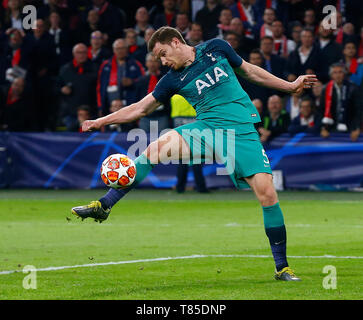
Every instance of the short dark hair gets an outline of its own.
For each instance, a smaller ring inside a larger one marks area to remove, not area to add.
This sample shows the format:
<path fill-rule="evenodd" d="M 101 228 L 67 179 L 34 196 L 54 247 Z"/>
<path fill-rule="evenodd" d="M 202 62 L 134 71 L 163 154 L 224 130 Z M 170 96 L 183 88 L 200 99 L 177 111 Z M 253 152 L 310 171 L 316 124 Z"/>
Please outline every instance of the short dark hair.
<path fill-rule="evenodd" d="M 261 43 L 262 41 L 267 39 L 268 40 L 272 41 L 273 42 L 274 41 L 273 37 L 269 36 L 263 36 L 260 40 Z"/>
<path fill-rule="evenodd" d="M 80 105 L 77 109 L 77 111 L 85 111 L 89 113 L 89 114 L 91 113 L 91 109 L 90 106 L 86 105 Z"/>
<path fill-rule="evenodd" d="M 171 27 L 165 26 L 167 27 L 162 27 L 157 30 L 151 37 L 148 43 L 148 51 L 152 51 L 154 48 L 157 42 L 161 43 L 162 44 L 170 44 L 173 38 L 177 38 L 178 40 L 184 44 L 186 44 L 186 42 L 181 34 L 177 29 Z"/>

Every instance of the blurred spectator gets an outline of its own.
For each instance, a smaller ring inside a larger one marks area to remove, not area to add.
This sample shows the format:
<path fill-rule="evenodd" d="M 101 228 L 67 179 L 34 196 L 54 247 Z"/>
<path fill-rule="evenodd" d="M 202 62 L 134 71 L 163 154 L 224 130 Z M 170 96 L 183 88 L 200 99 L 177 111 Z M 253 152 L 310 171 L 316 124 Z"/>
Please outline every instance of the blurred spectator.
<path fill-rule="evenodd" d="M 359 64 L 357 59 L 356 56 L 357 52 L 356 45 L 354 42 L 349 42 L 345 43 L 343 52 L 344 58 L 343 62 L 348 70 L 348 74 L 349 80 L 359 86 L 361 85 L 363 77 L 363 64 Z"/>
<path fill-rule="evenodd" d="M 266 36 L 271 36 L 273 35 L 272 30 L 272 24 L 276 19 L 275 10 L 271 8 L 267 8 L 264 10 L 263 19 L 263 23 L 261 27 L 260 28 L 259 37 L 260 39 Z"/>
<path fill-rule="evenodd" d="M 333 64 L 340 61 L 343 57 L 342 52 L 342 47 L 334 41 L 332 31 L 331 29 L 325 29 L 323 22 L 321 22 L 319 28 L 319 36 L 316 42 L 317 47 L 320 48 L 319 59 L 320 70 L 320 74 L 319 79 L 325 84 L 329 79 L 329 67 Z"/>
<path fill-rule="evenodd" d="M 77 108 L 77 112 L 78 130 L 80 132 L 82 132 L 82 125 L 84 121 L 92 119 L 91 114 L 91 108 L 87 105 L 82 105 Z"/>
<path fill-rule="evenodd" d="M 153 27 L 152 26 L 149 22 L 149 15 L 147 10 L 146 7 L 141 7 L 137 9 L 135 16 L 136 24 L 135 23 L 134 29 L 137 33 L 137 45 L 140 46 L 144 44 L 145 44 L 144 38 L 146 29 Z"/>
<path fill-rule="evenodd" d="M 329 137 L 331 131 L 350 132 L 351 140 L 356 141 L 360 133 L 360 126 L 362 107 L 362 103 L 358 87 L 356 85 L 345 79 L 347 72 L 344 64 L 337 63 L 330 66 L 330 73 L 331 79 L 324 88 L 321 96 L 321 100 L 319 108 L 319 112 L 322 123 L 321 136 L 325 138 Z"/>
<path fill-rule="evenodd" d="M 218 0 L 207 0 L 205 5 L 202 9 L 197 12 L 195 21 L 199 23 L 202 27 L 203 33 L 203 39 L 206 40 L 213 38 L 216 35 L 214 34 L 216 25 L 219 23 L 219 19 L 220 13 L 224 7 L 223 6 L 219 4 Z"/>
<path fill-rule="evenodd" d="M 87 21 L 81 25 L 76 33 L 75 40 L 77 42 L 83 43 L 89 46 L 90 42 L 91 33 L 95 31 L 100 30 L 99 25 L 99 16 L 97 10 L 89 10 L 87 16 Z"/>
<path fill-rule="evenodd" d="M 128 105 L 137 101 L 135 83 L 137 79 L 144 75 L 144 69 L 140 62 L 132 58 L 128 57 L 128 48 L 124 39 L 117 39 L 113 44 L 113 57 L 103 62 L 99 70 L 99 73 L 97 87 L 97 102 L 99 110 L 99 114 L 107 115 L 109 112 L 109 107 L 113 100 L 120 99 L 124 105 Z"/>
<path fill-rule="evenodd" d="M 203 43 L 203 33 L 202 28 L 200 24 L 196 22 L 195 22 L 191 24 L 190 30 L 188 35 L 186 38 L 187 43 L 191 46 L 195 46 L 200 44 Z"/>
<path fill-rule="evenodd" d="M 163 0 L 163 2 L 164 12 L 157 14 L 153 22 L 153 25 L 156 30 L 161 27 L 164 26 L 168 26 L 175 27 L 176 25 L 176 16 L 177 12 L 176 7 L 176 0 Z"/>
<path fill-rule="evenodd" d="M 242 51 L 242 48 L 240 43 L 240 39 L 238 35 L 236 33 L 232 32 L 227 32 L 224 39 L 227 41 L 236 52 L 238 55 L 245 59 L 246 56 L 248 56 L 246 52 Z"/>
<path fill-rule="evenodd" d="M 61 95 L 60 102 L 60 116 L 62 120 L 62 124 L 65 125 L 68 131 L 77 131 L 79 127 L 77 120 L 77 108 L 81 105 L 87 105 L 91 107 L 91 112 L 95 112 L 96 99 L 95 94 L 97 74 L 97 67 L 88 59 L 87 52 L 87 47 L 83 44 L 76 44 L 73 49 L 73 61 L 66 64 L 61 68 L 58 79 L 58 90 Z"/>
<path fill-rule="evenodd" d="M 136 84 L 137 96 L 137 100 L 140 100 L 153 91 L 157 83 L 160 79 L 162 75 L 160 71 L 160 60 L 151 53 L 147 53 L 146 62 L 147 71 L 145 75 L 138 80 Z M 158 124 L 158 128 L 159 132 L 169 127 L 170 111 L 170 106 L 160 105 L 155 111 L 148 115 L 140 119 L 139 123 L 139 127 L 146 132 L 150 132 L 150 121 L 156 121 Z"/>
<path fill-rule="evenodd" d="M 274 95 L 269 97 L 268 102 L 268 114 L 263 117 L 262 122 L 263 126 L 261 126 L 258 130 L 260 134 L 260 138 L 262 143 L 272 139 L 282 134 L 287 132 L 290 121 L 290 116 L 283 108 L 281 99 L 278 95 Z"/>
<path fill-rule="evenodd" d="M 241 56 L 245 59 L 248 59 L 248 57 L 251 51 L 257 47 L 258 47 L 258 43 L 255 39 L 249 38 L 245 36 L 243 24 L 241 19 L 237 17 L 236 17 L 231 20 L 230 27 L 230 31 L 235 33 L 239 36 L 239 40 L 241 49 L 245 55 L 246 56 Z"/>
<path fill-rule="evenodd" d="M 230 9 L 223 9 L 220 14 L 219 21 L 220 23 L 213 29 L 215 29 L 214 36 L 215 37 L 222 39 L 224 39 L 225 35 L 230 31 L 230 25 L 232 18 L 232 13 Z"/>
<path fill-rule="evenodd" d="M 316 19 L 315 12 L 312 8 L 305 10 L 304 14 L 304 18 L 303 20 L 304 24 L 303 25 L 304 29 L 310 29 L 314 35 L 317 31 Z"/>
<path fill-rule="evenodd" d="M 319 120 L 317 118 L 314 113 L 314 106 L 313 102 L 310 97 L 303 97 L 299 104 L 299 111 L 298 115 L 294 118 L 288 128 L 288 132 L 293 135 L 302 132 L 310 133 L 315 134 L 319 134 L 320 126 Z"/>
<path fill-rule="evenodd" d="M 300 47 L 301 39 L 301 33 L 303 29 L 303 28 L 300 22 L 295 22 L 291 27 L 291 37 L 295 44 L 296 49 L 299 45 Z"/>
<path fill-rule="evenodd" d="M 104 40 L 104 35 L 99 31 L 95 31 L 91 34 L 91 38 L 90 40 L 91 46 L 88 47 L 88 58 L 95 64 L 97 68 L 100 66 L 103 61 L 111 57 L 111 53 L 107 48 L 103 46 Z"/>
<path fill-rule="evenodd" d="M 147 44 L 155 30 L 155 29 L 151 27 L 147 29 L 146 28 L 144 35 L 144 44 L 140 46 L 138 50 L 139 50 L 140 54 L 140 55 L 144 56 L 145 58 L 148 52 L 148 49 Z M 146 62 L 144 57 L 144 60 L 139 62 L 143 63 L 142 64 L 144 68 L 146 67 L 145 62 Z"/>
<path fill-rule="evenodd" d="M 51 12 L 56 12 L 60 15 L 61 19 L 62 22 L 63 20 L 64 25 L 68 27 L 70 25 L 71 11 L 69 7 L 69 1 L 51 0 L 47 0 L 49 1 L 42 1 L 44 3 L 38 7 L 37 10 L 37 18 L 40 19 L 45 20 L 49 17 Z M 26 2 L 34 2 L 32 1 L 23 1 Z M 39 3 L 41 1 L 36 1 Z"/>
<path fill-rule="evenodd" d="M 317 107 L 321 106 L 320 105 L 321 96 L 323 88 L 323 85 L 321 81 L 317 81 L 313 87 L 311 91 L 313 100 L 313 104 Z"/>
<path fill-rule="evenodd" d="M 7 3 L 7 7 L 5 10 L 3 27 L 5 30 L 9 28 L 20 29 L 24 28 L 23 27 L 23 23 L 22 23 L 24 16 L 23 12 L 22 14 L 22 9 L 24 5 L 22 0 L 8 0 Z"/>
<path fill-rule="evenodd" d="M 8 29 L 6 33 L 7 33 L 8 37 L 8 41 L 4 49 L 4 55 L 5 59 L 4 64 L 4 68 L 6 71 L 6 79 L 11 82 L 15 78 L 19 76 L 24 78 L 30 63 L 32 44 L 30 43 L 28 38 L 24 38 L 24 34 L 22 30 L 16 29 Z M 5 83 L 5 74 L 1 75 L 0 83 Z"/>
<path fill-rule="evenodd" d="M 341 12 L 337 11 L 335 15 L 333 13 L 332 19 L 336 19 L 336 29 L 333 30 L 333 36 L 335 37 L 335 41 L 341 45 L 343 44 L 343 39 L 344 35 L 343 28 L 343 17 Z"/>
<path fill-rule="evenodd" d="M 262 18 L 266 8 L 271 8 L 275 11 L 276 19 L 282 21 L 284 25 L 287 25 L 288 21 L 289 9 L 289 2 L 291 1 L 270 0 L 254 0 L 250 3 L 257 9 L 257 17 L 258 17 Z"/>
<path fill-rule="evenodd" d="M 287 58 L 291 52 L 295 50 L 296 47 L 295 42 L 287 38 L 284 34 L 284 29 L 283 25 L 281 21 L 275 20 L 272 24 L 272 31 L 274 42 L 274 48 L 273 53 L 285 58 Z"/>
<path fill-rule="evenodd" d="M 269 72 L 280 78 L 285 78 L 284 73 L 286 65 L 286 60 L 283 58 L 277 55 L 273 54 L 273 50 L 274 46 L 273 38 L 268 36 L 266 36 L 261 39 L 260 44 L 260 49 L 264 59 L 264 69 L 265 69 Z"/>
<path fill-rule="evenodd" d="M 112 43 L 116 39 L 122 35 L 122 31 L 125 26 L 124 16 L 121 14 L 121 10 L 113 5 L 109 1 L 103 0 L 92 0 L 93 6 L 88 10 L 94 10 L 98 13 L 99 19 L 97 25 L 97 29 L 104 33 L 108 34 L 109 38 L 109 43 Z"/>
<path fill-rule="evenodd" d="M 348 22 L 349 23 L 345 23 L 341 28 L 341 30 L 337 35 L 335 41 L 339 44 L 343 46 L 347 42 L 353 42 L 357 43 L 358 40 L 355 34 L 355 29 L 353 24 Z"/>
<path fill-rule="evenodd" d="M 126 123 L 124 124 L 112 124 L 105 127 L 107 127 L 106 130 L 109 131 L 116 131 L 118 132 L 127 131 L 127 129 L 133 127 L 133 124 Z M 121 109 L 125 106 L 122 101 L 123 100 L 117 99 L 116 99 L 112 101 L 110 106 L 109 111 L 110 114 L 116 112 Z"/>
<path fill-rule="evenodd" d="M 173 122 L 173 128 L 178 127 L 185 124 L 194 122 L 196 115 L 195 109 L 187 102 L 185 98 L 177 94 L 170 99 L 171 107 L 171 115 Z M 187 182 L 189 168 L 190 166 L 180 161 L 177 171 L 177 179 L 176 190 L 179 194 L 185 192 L 185 189 Z M 196 190 L 201 193 L 207 193 L 208 191 L 203 174 L 202 168 L 202 164 L 195 164 L 191 166 L 193 171 L 196 186 Z"/>
<path fill-rule="evenodd" d="M 363 26 L 360 31 L 360 38 L 358 42 L 359 43 L 358 50 L 358 63 L 363 63 Z"/>
<path fill-rule="evenodd" d="M 25 98 L 24 90 L 25 82 L 23 78 L 16 78 L 11 85 L 7 85 L 2 88 L 0 94 L 0 130 L 13 131 L 27 131 L 28 129 L 27 123 L 29 123 L 29 116 L 31 112 L 31 105 L 29 99 Z"/>
<path fill-rule="evenodd" d="M 265 106 L 266 106 L 268 97 L 272 95 L 273 91 L 267 87 L 259 86 L 253 83 L 242 78 L 238 75 L 237 74 L 237 78 L 244 89 L 252 100 L 257 98 L 261 100 L 262 101 Z M 249 62 L 262 68 L 264 68 L 264 61 L 263 56 L 259 49 L 255 49 L 253 50 L 252 50 L 249 56 Z"/>
<path fill-rule="evenodd" d="M 242 20 L 245 31 L 246 37 L 251 38 L 257 38 L 259 31 L 260 30 L 256 30 L 257 24 L 258 14 L 257 9 L 251 4 L 255 4 L 255 0 L 237 0 L 235 4 L 234 4 L 230 7 L 232 11 L 233 17 L 237 17 L 241 19 Z"/>
<path fill-rule="evenodd" d="M 36 28 L 34 29 L 32 34 L 27 35 L 34 45 L 32 49 L 29 70 L 29 74 L 31 81 L 35 99 L 34 104 L 36 109 L 35 111 L 36 117 L 33 122 L 35 126 L 34 129 L 41 130 L 54 130 L 55 126 L 56 116 L 55 103 L 53 93 L 54 81 L 59 69 L 59 65 L 57 59 L 55 43 L 52 36 L 46 31 L 46 27 L 44 21 L 39 18 L 36 22 Z"/>
<path fill-rule="evenodd" d="M 293 119 L 299 115 L 301 99 L 302 92 L 300 93 L 295 93 L 287 96 L 286 99 L 284 103 L 284 107 L 286 111 L 290 116 L 291 121 Z"/>
<path fill-rule="evenodd" d="M 314 41 L 314 37 L 313 32 L 309 29 L 304 29 L 301 34 L 301 46 L 292 52 L 289 56 L 287 62 L 287 66 L 288 80 L 293 81 L 300 75 L 311 73 L 318 73 L 320 69 L 319 50 L 313 45 Z"/>
<path fill-rule="evenodd" d="M 187 14 L 185 13 L 178 13 L 176 16 L 176 28 L 182 35 L 185 39 L 188 34 L 190 30 L 189 28 L 190 24 L 190 22 Z"/>
<path fill-rule="evenodd" d="M 130 28 L 124 30 L 125 34 L 125 39 L 128 49 L 128 55 L 129 57 L 134 59 L 141 63 L 144 67 L 145 64 L 145 60 L 146 54 L 145 56 L 145 51 L 137 45 L 137 34 L 135 30 Z"/>
<path fill-rule="evenodd" d="M 60 15 L 56 12 L 52 12 L 49 17 L 50 28 L 49 29 L 49 34 L 52 35 L 56 50 L 56 54 L 58 59 L 58 65 L 61 66 L 72 59 L 71 39 L 67 31 L 61 28 L 61 20 Z"/>

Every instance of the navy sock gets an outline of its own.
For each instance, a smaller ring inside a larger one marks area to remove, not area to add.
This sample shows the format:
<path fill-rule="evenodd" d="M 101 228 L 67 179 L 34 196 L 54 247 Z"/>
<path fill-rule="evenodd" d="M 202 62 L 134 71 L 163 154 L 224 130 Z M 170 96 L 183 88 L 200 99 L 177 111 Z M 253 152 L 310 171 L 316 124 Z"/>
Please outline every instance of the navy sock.
<path fill-rule="evenodd" d="M 286 256 L 286 229 L 284 225 L 283 226 L 271 228 L 266 228 L 265 230 L 266 234 L 269 239 L 271 249 L 273 257 L 275 262 L 277 272 L 278 271 L 279 271 L 286 267 L 288 267 L 288 264 Z"/>
<path fill-rule="evenodd" d="M 102 208 L 106 210 L 111 208 L 122 198 L 131 190 L 134 188 L 145 178 L 155 165 L 151 163 L 149 159 L 143 154 L 136 158 L 134 162 L 136 167 L 136 175 L 134 183 L 130 186 L 124 189 L 111 189 L 101 198 L 98 200 L 101 202 Z"/>
<path fill-rule="evenodd" d="M 277 272 L 288 266 L 286 254 L 286 243 L 287 239 L 286 234 L 286 229 L 284 223 L 283 215 L 278 202 L 274 206 L 263 207 L 263 211 L 265 230 L 267 236 L 269 240 L 271 249 L 275 263 Z"/>
<path fill-rule="evenodd" d="M 99 200 L 101 203 L 103 209 L 106 210 L 112 207 L 123 197 L 131 190 L 130 188 L 124 189 L 116 189 L 110 188 L 108 192 L 101 198 Z"/>

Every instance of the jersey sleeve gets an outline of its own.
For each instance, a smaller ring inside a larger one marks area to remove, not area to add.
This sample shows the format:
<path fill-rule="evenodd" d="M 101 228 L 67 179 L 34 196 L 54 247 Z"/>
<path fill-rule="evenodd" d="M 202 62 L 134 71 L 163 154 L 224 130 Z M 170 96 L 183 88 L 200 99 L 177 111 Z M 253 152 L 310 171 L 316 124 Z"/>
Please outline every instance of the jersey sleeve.
<path fill-rule="evenodd" d="M 227 41 L 220 39 L 213 39 L 213 46 L 214 44 L 216 50 L 218 50 L 222 51 L 225 55 L 228 61 L 233 68 L 240 67 L 243 61 L 243 60 L 235 51 Z"/>
<path fill-rule="evenodd" d="M 170 80 L 167 73 L 160 79 L 152 93 L 152 94 L 156 100 L 164 104 L 168 102 L 175 92 L 175 90 L 172 85 L 173 81 L 170 81 Z"/>

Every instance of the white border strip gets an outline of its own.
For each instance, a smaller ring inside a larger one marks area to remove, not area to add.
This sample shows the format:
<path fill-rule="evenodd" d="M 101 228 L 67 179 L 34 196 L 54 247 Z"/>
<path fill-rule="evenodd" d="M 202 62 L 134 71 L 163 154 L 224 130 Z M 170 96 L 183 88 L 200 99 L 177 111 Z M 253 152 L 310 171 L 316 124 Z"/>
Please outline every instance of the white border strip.
<path fill-rule="evenodd" d="M 164 261 L 173 260 L 194 259 L 199 258 L 273 258 L 269 255 L 192 255 L 190 256 L 168 257 L 155 258 L 151 259 L 145 259 L 122 261 L 112 262 L 98 263 L 67 266 L 49 267 L 36 269 L 36 271 L 53 271 L 66 269 L 92 267 L 113 265 L 132 264 L 136 263 Z M 288 256 L 288 258 L 303 259 L 363 259 L 363 256 L 342 256 L 324 255 L 322 256 Z M 9 270 L 7 271 L 0 271 L 0 275 L 4 275 L 9 274 L 22 272 L 22 270 Z"/>

